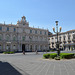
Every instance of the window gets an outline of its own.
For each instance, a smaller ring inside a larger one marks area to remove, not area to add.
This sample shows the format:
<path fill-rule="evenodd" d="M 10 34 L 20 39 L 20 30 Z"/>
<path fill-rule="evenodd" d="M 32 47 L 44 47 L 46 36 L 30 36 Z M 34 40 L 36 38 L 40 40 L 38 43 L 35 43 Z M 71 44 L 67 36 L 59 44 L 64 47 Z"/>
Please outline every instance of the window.
<path fill-rule="evenodd" d="M 44 40 L 43 39 L 42 35 L 40 38 L 40 41 Z"/>
<path fill-rule="evenodd" d="M 37 34 L 37 30 L 35 30 L 35 34 Z"/>
<path fill-rule="evenodd" d="M 32 45 L 30 45 L 30 49 L 32 52 Z"/>
<path fill-rule="evenodd" d="M 14 33 L 16 30 L 16 28 L 14 28 Z"/>
<path fill-rule="evenodd" d="M 17 40 L 16 39 L 16 36 L 14 34 L 13 41 Z"/>
<path fill-rule="evenodd" d="M 73 36 L 73 39 L 75 39 L 75 33 Z"/>
<path fill-rule="evenodd" d="M 17 46 L 13 45 L 13 49 L 16 49 L 16 47 Z"/>
<path fill-rule="evenodd" d="M 9 39 L 9 35 L 7 35 L 6 38 L 7 42 Z"/>
<path fill-rule="evenodd" d="M 9 31 L 9 27 L 7 27 L 7 31 Z"/>
<path fill-rule="evenodd" d="M 30 33 L 32 33 L 32 30 L 30 30 Z"/>
<path fill-rule="evenodd" d="M 40 31 L 40 34 L 42 34 L 42 31 Z"/>
<path fill-rule="evenodd" d="M 68 40 L 70 40 L 70 35 L 68 35 Z"/>
<path fill-rule="evenodd" d="M 22 40 L 25 41 L 25 37 L 22 37 Z"/>
<path fill-rule="evenodd" d="M 46 31 L 45 34 L 46 36 Z"/>
<path fill-rule="evenodd" d="M 30 41 L 32 41 L 33 36 L 29 36 Z"/>
<path fill-rule="evenodd" d="M 6 47 L 7 51 L 9 49 L 9 45 L 7 45 Z"/>
<path fill-rule="evenodd" d="M 0 30 L 2 30 L 2 27 L 0 25 Z"/>
<path fill-rule="evenodd" d="M 66 37 L 67 36 L 63 36 L 64 41 Z"/>

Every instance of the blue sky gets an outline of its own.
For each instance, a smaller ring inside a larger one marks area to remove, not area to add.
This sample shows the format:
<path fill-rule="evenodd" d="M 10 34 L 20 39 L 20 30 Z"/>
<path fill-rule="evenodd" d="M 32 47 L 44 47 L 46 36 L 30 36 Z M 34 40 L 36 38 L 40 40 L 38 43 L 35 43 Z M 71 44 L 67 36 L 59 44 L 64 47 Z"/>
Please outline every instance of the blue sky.
<path fill-rule="evenodd" d="M 40 27 L 38 28 L 42 28 L 47 29 L 48 28 L 50 32 L 53 32 L 52 27 L 55 27 L 56 26 L 55 23 L 56 20 L 59 21 L 59 28 L 61 25 L 62 29 L 62 33 L 63 32 L 70 30 L 75 29 L 75 0 L 0 0 L 0 23 L 3 23 L 5 21 L 6 24 L 10 24 L 12 22 L 14 24 L 16 24 L 18 20 L 20 20 L 23 15 L 27 17 L 26 18 L 29 23 L 30 27 L 34 27 L 33 26 L 37 28 Z"/>

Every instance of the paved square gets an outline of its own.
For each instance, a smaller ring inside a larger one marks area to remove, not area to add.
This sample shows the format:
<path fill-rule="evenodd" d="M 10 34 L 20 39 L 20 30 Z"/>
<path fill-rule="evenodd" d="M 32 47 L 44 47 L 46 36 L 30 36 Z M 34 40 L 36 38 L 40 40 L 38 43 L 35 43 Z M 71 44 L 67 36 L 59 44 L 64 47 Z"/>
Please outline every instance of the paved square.
<path fill-rule="evenodd" d="M 15 71 L 11 69 L 7 71 L 7 69 L 10 67 L 6 66 L 7 67 L 6 70 L 2 71 L 1 70 L 2 66 L 3 67 L 5 66 L 0 65 L 0 75 L 10 75 L 9 72 L 11 72 L 11 75 L 13 75 L 15 72 L 15 75 L 75 75 L 75 59 L 65 60 L 57 60 L 59 61 L 53 60 L 46 60 L 42 59 L 43 55 L 43 53 L 39 53 L 37 56 L 33 51 L 33 53 L 29 52 L 31 53 L 26 53 L 26 55 L 21 54 L 23 53 L 8 54 L 0 54 L 0 61 L 2 62 L 6 62 L 10 64 L 13 68 L 17 70 L 18 71 Z"/>

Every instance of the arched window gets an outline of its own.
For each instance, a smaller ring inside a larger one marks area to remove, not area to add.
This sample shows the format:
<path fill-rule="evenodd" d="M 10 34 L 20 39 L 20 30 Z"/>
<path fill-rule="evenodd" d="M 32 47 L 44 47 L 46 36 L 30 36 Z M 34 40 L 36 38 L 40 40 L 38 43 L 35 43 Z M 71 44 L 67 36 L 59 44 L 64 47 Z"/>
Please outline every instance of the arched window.
<path fill-rule="evenodd" d="M 22 39 L 22 41 L 25 41 L 25 36 L 23 36 Z"/>
<path fill-rule="evenodd" d="M 8 34 L 6 37 L 7 42 L 9 39 L 10 39 Z"/>
<path fill-rule="evenodd" d="M 7 31 L 9 31 L 9 27 L 7 27 Z"/>
<path fill-rule="evenodd" d="M 13 45 L 13 49 L 16 49 L 16 47 L 17 46 Z"/>
<path fill-rule="evenodd" d="M 37 34 L 37 30 L 35 30 L 35 34 Z"/>
<path fill-rule="evenodd" d="M 30 33 L 32 33 L 32 30 L 30 30 Z"/>
<path fill-rule="evenodd" d="M 9 45 L 7 45 L 6 47 L 7 51 L 9 49 Z"/>
<path fill-rule="evenodd" d="M 14 34 L 13 39 L 14 42 L 16 40 L 16 36 Z"/>
<path fill-rule="evenodd" d="M 29 36 L 30 41 L 32 41 L 33 36 Z"/>

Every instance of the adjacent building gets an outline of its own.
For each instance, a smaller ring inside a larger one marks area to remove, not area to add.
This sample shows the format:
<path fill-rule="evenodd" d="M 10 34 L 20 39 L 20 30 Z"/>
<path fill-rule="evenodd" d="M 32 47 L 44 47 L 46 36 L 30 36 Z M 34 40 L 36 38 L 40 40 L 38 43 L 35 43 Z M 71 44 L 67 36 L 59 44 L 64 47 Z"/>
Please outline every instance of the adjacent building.
<path fill-rule="evenodd" d="M 26 21 L 26 17 L 24 15 L 20 21 L 18 20 L 16 25 L 11 24 L 13 23 L 9 24 L 7 24 L 3 23 L 5 24 L 0 24 L 0 51 L 5 51 L 9 50 L 14 51 L 22 51 L 23 48 L 25 51 L 34 51 L 38 50 L 39 51 L 44 50 L 48 50 L 49 46 L 48 45 L 48 30 L 44 29 L 37 28 L 31 27 L 29 27 L 29 22 Z"/>
<path fill-rule="evenodd" d="M 71 30 L 66 32 L 60 33 L 58 37 L 59 43 L 60 43 L 59 48 L 65 50 L 75 50 L 75 29 L 73 30 Z M 57 35 L 56 34 L 52 34 L 49 38 L 49 42 L 50 44 L 49 45 L 51 49 L 56 49 L 57 37 Z"/>

